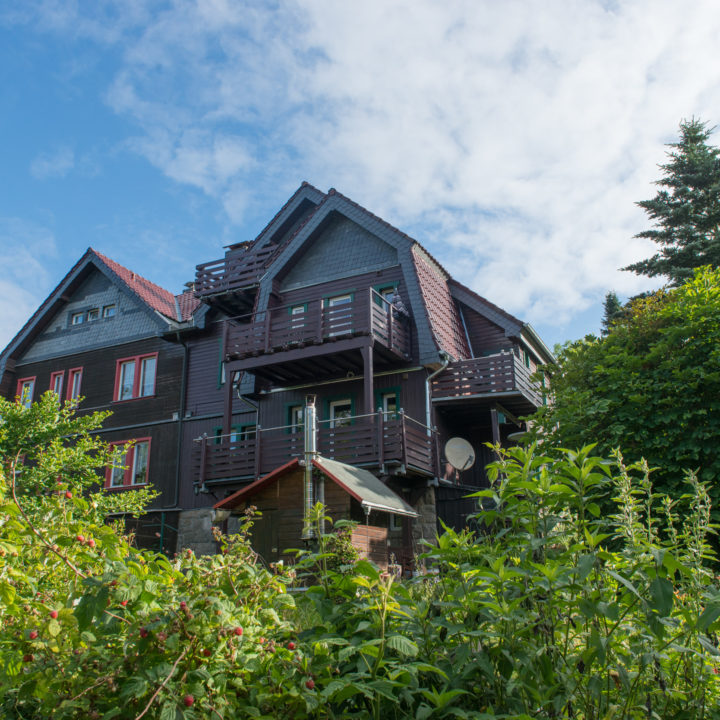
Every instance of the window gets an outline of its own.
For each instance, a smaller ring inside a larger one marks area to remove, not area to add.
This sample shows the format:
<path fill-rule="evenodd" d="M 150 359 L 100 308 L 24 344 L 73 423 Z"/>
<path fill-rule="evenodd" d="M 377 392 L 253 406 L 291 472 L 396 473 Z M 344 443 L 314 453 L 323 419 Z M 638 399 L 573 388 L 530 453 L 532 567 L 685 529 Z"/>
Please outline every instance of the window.
<path fill-rule="evenodd" d="M 87 314 L 87 318 L 89 322 L 94 321 L 99 319 L 100 315 L 100 311 L 97 307 L 93 309 L 89 310 Z"/>
<path fill-rule="evenodd" d="M 152 354 L 117 360 L 114 400 L 121 401 L 151 396 L 155 394 L 155 386 L 157 359 L 157 353 Z"/>
<path fill-rule="evenodd" d="M 143 485 L 148 482 L 148 473 L 150 442 L 151 438 L 142 438 L 135 440 L 110 443 L 116 462 L 121 467 L 108 467 L 106 473 L 105 488 L 116 488 Z"/>
<path fill-rule="evenodd" d="M 50 380 L 50 384 L 49 389 L 54 392 L 59 397 L 57 398 L 62 398 L 63 383 L 64 377 L 64 371 L 56 371 L 51 374 Z"/>
<path fill-rule="evenodd" d="M 397 419 L 397 414 L 400 408 L 400 386 L 395 387 L 379 389 L 375 391 L 375 408 L 383 412 L 385 420 L 393 420 Z"/>
<path fill-rule="evenodd" d="M 303 418 L 304 412 L 304 407 L 301 405 L 295 405 L 288 408 L 288 432 L 292 433 L 301 432 L 304 426 Z"/>
<path fill-rule="evenodd" d="M 389 530 L 394 531 L 398 531 L 403 530 L 403 522 L 404 518 L 395 514 L 391 514 L 390 519 Z"/>
<path fill-rule="evenodd" d="M 104 306 L 103 311 L 103 317 L 105 319 L 114 317 L 116 314 L 116 305 L 107 305 L 109 306 Z"/>
<path fill-rule="evenodd" d="M 249 425 L 232 424 L 229 436 L 223 436 L 221 426 L 217 426 L 213 430 L 215 440 L 215 444 L 220 444 L 224 437 L 229 437 L 229 441 L 232 443 L 252 440 L 256 440 L 257 428 L 255 424 Z"/>
<path fill-rule="evenodd" d="M 397 286 L 396 284 L 391 284 L 389 285 L 386 284 L 382 285 L 377 285 L 372 288 L 378 294 L 373 296 L 374 302 L 385 310 L 388 309 L 390 300 L 395 293 Z"/>
<path fill-rule="evenodd" d="M 353 402 L 351 398 L 344 398 L 335 400 L 329 402 L 329 413 L 330 427 L 332 428 L 350 425 L 353 412 Z"/>
<path fill-rule="evenodd" d="M 32 403 L 34 391 L 35 377 L 34 377 L 20 379 L 18 380 L 16 393 L 19 403 L 28 409 Z"/>
<path fill-rule="evenodd" d="M 352 292 L 345 294 L 326 298 L 324 318 L 326 326 L 329 330 L 328 336 L 331 337 L 347 333 L 352 332 L 352 322 L 353 310 L 352 306 L 353 296 Z"/>
<path fill-rule="evenodd" d="M 83 323 L 84 319 L 84 315 L 83 311 L 78 313 L 73 313 L 71 316 L 71 324 L 74 325 L 78 325 Z"/>
<path fill-rule="evenodd" d="M 70 370 L 69 371 L 68 376 L 67 399 L 76 399 L 80 396 L 81 388 L 82 374 L 83 368 L 75 368 Z"/>
<path fill-rule="evenodd" d="M 225 365 L 223 357 L 223 342 L 221 339 L 218 344 L 219 363 L 218 368 L 218 377 L 217 381 L 218 389 L 224 385 L 226 378 L 225 369 Z"/>
<path fill-rule="evenodd" d="M 531 368 L 531 359 L 530 355 L 527 350 L 523 350 L 523 357 L 524 363 L 527 368 Z"/>

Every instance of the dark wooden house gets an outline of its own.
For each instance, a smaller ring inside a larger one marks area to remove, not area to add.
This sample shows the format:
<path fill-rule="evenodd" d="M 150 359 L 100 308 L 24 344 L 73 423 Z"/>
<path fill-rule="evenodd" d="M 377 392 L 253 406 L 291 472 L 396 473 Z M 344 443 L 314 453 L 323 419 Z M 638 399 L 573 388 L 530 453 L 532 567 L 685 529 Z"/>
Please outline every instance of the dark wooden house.
<path fill-rule="evenodd" d="M 173 550 L 179 515 L 179 487 L 180 425 L 186 357 L 178 336 L 187 325 L 199 303 L 190 292 L 177 297 L 99 253 L 89 248 L 0 355 L 0 390 L 5 397 L 19 396 L 22 402 L 31 402 L 50 389 L 62 399 L 83 398 L 78 411 L 112 410 L 99 433 L 105 441 L 122 446 L 132 439 L 134 446 L 124 451 L 125 469 L 108 470 L 101 482 L 108 492 L 120 492 L 150 484 L 160 493 L 144 519 L 134 525 L 140 545 Z"/>
<path fill-rule="evenodd" d="M 422 538 L 433 540 L 439 520 L 461 527 L 476 504 L 463 497 L 487 482 L 484 467 L 491 458 L 485 442 L 502 442 L 520 426 L 520 419 L 544 402 L 543 387 L 530 376 L 553 357 L 531 328 L 454 280 L 418 242 L 332 189 L 326 194 L 304 183 L 254 241 L 230 246 L 223 259 L 198 266 L 194 291 L 205 307 L 188 344 L 187 417 L 184 425 L 183 504 L 199 517 L 209 517 L 207 509 L 252 484 L 303 456 L 304 398 L 309 392 L 317 396 L 317 441 L 319 457 L 368 470 L 418 513 L 417 521 L 387 513 L 366 523 L 386 526 L 388 549 L 408 565 Z M 479 461 L 461 474 L 449 466 L 443 454 L 446 439 L 460 436 L 471 442 Z M 302 510 L 303 497 L 288 489 L 283 499 Z"/>

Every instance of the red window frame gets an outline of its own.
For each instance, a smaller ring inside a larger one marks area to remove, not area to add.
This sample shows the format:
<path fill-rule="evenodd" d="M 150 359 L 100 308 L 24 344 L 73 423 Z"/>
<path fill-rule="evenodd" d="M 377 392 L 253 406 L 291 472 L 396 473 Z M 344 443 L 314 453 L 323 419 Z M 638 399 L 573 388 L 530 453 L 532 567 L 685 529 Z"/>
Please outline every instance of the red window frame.
<path fill-rule="evenodd" d="M 56 371 L 51 373 L 50 379 L 49 390 L 54 391 L 55 389 L 55 383 L 57 378 L 60 377 L 60 391 L 57 393 L 59 398 L 62 398 L 63 394 L 64 377 L 65 371 Z"/>
<path fill-rule="evenodd" d="M 149 468 L 149 462 L 151 450 L 151 437 L 143 437 L 130 440 L 115 441 L 107 444 L 110 449 L 127 445 L 129 443 L 135 443 L 125 451 L 123 478 L 123 485 L 111 485 L 113 470 L 112 466 L 106 466 L 104 489 L 114 491 L 142 487 L 148 484 Z M 145 481 L 141 483 L 133 483 L 134 468 L 135 460 L 135 453 L 139 443 L 147 443 L 147 464 L 145 476 Z"/>
<path fill-rule="evenodd" d="M 83 371 L 83 367 L 69 368 L 68 375 L 68 381 L 66 391 L 66 399 L 71 400 L 81 395 L 81 389 Z M 77 395 L 73 396 L 73 389 L 75 378 L 78 374 L 80 378 Z"/>
<path fill-rule="evenodd" d="M 29 377 L 21 378 L 17 381 L 16 397 L 25 407 L 29 407 L 30 404 L 32 404 L 36 382 L 36 376 Z M 32 383 L 31 389 L 27 400 L 27 404 L 23 402 L 22 393 L 23 385 L 28 382 Z"/>
<path fill-rule="evenodd" d="M 157 375 L 158 352 L 139 355 L 121 358 L 116 361 L 116 371 L 113 398 L 114 402 L 126 402 L 148 397 L 152 397 L 155 395 Z M 142 371 L 142 362 L 150 358 L 155 358 L 155 373 L 153 379 L 153 383 L 152 392 L 148 395 L 139 395 Z M 122 366 L 127 363 L 134 363 L 134 372 L 132 397 L 120 399 Z"/>

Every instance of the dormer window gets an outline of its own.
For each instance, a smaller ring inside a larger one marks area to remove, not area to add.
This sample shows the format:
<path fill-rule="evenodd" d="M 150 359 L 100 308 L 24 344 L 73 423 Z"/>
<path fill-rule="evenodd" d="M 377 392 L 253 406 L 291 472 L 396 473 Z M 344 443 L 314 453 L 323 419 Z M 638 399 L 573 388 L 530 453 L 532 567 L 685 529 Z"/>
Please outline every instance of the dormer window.
<path fill-rule="evenodd" d="M 83 323 L 84 319 L 84 315 L 83 311 L 78 313 L 73 313 L 71 316 L 71 324 L 74 325 L 78 325 Z"/>
<path fill-rule="evenodd" d="M 116 314 L 116 305 L 108 305 L 103 307 L 103 318 L 105 319 L 114 317 Z"/>
<path fill-rule="evenodd" d="M 89 310 L 87 314 L 87 318 L 89 322 L 99 319 L 100 315 L 100 311 L 97 307 L 93 309 Z"/>

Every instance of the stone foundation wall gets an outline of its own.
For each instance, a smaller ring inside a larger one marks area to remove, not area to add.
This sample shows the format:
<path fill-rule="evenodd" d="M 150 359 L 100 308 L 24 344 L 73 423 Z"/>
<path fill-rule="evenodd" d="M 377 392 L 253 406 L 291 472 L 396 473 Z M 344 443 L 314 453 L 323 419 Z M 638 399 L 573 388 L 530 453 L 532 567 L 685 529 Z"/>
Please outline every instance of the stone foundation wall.
<path fill-rule="evenodd" d="M 183 511 L 180 515 L 178 526 L 177 548 L 179 552 L 184 549 L 189 548 L 199 555 L 214 554 L 217 550 L 217 546 L 213 538 L 212 532 L 214 513 L 213 508 L 202 508 Z"/>

